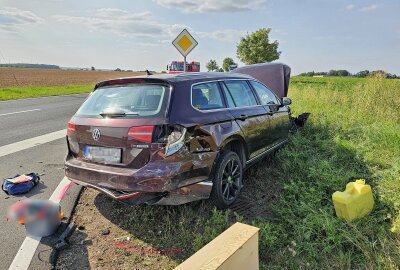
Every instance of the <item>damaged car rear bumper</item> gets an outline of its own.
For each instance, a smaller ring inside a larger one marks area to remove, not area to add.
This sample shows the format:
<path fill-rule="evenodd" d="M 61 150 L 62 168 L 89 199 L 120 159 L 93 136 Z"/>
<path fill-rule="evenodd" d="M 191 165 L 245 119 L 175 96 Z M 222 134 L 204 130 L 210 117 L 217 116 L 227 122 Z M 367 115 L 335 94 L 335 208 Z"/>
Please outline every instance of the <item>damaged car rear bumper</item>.
<path fill-rule="evenodd" d="M 114 167 L 102 164 L 90 163 L 71 157 L 67 157 L 65 164 L 65 173 L 68 178 L 80 185 L 95 189 L 119 201 L 131 204 L 138 204 L 142 203 L 155 204 L 168 204 L 177 205 L 200 199 L 207 199 L 211 193 L 212 183 L 208 180 L 211 174 L 211 169 L 216 158 L 217 152 L 196 153 L 193 157 L 174 162 L 161 160 L 151 161 L 141 168 L 137 169 Z"/>
<path fill-rule="evenodd" d="M 113 190 L 76 180 L 70 179 L 72 181 L 77 184 L 97 190 L 120 202 L 131 205 L 135 205 L 144 203 L 152 205 L 177 205 L 184 204 L 190 202 L 204 199 L 208 199 L 211 192 L 212 186 L 212 182 L 207 180 L 203 181 L 193 184 L 168 192 L 161 193 L 145 192 L 125 192 L 121 191 Z"/>

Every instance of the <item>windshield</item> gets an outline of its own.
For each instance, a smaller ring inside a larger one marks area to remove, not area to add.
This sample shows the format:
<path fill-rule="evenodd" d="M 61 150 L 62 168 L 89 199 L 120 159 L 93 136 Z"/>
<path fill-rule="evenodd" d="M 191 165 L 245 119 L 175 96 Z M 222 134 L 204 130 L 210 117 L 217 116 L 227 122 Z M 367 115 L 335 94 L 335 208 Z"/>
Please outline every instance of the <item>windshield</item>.
<path fill-rule="evenodd" d="M 138 85 L 129 85 L 101 88 L 100 88 L 90 94 L 90 95 L 77 112 L 75 115 L 89 117 L 140 117 L 153 116 L 159 114 L 163 106 L 166 87 L 161 85 L 140 84 Z"/>
<path fill-rule="evenodd" d="M 182 71 L 184 70 L 184 66 L 182 62 L 181 64 L 172 64 L 171 66 L 171 70 L 176 71 Z"/>

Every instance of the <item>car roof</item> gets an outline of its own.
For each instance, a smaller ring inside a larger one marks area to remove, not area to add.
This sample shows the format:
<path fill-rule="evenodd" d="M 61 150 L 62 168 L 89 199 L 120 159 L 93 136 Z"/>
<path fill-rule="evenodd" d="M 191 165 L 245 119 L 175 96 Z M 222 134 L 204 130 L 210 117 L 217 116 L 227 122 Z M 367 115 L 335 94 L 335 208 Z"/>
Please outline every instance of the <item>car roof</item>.
<path fill-rule="evenodd" d="M 123 84 L 128 83 L 133 80 L 140 79 L 149 80 L 160 80 L 165 81 L 170 83 L 174 83 L 191 81 L 193 82 L 209 80 L 215 80 L 238 79 L 255 79 L 248 75 L 238 73 L 234 74 L 235 73 L 215 72 L 186 72 L 188 73 L 172 74 L 165 74 L 165 73 L 150 75 L 143 75 L 113 79 L 100 82 L 96 84 L 96 88 L 104 86 L 109 84 L 109 82 L 114 82 L 118 81 L 118 84 Z"/>
<path fill-rule="evenodd" d="M 236 73 L 236 74 L 231 73 L 219 72 L 186 72 L 188 73 L 172 74 L 162 74 L 150 75 L 149 78 L 155 78 L 159 77 L 161 79 L 167 80 L 173 82 L 188 81 L 201 80 L 212 79 L 210 80 L 229 79 L 247 79 L 252 78 L 251 76 L 243 74 Z"/>

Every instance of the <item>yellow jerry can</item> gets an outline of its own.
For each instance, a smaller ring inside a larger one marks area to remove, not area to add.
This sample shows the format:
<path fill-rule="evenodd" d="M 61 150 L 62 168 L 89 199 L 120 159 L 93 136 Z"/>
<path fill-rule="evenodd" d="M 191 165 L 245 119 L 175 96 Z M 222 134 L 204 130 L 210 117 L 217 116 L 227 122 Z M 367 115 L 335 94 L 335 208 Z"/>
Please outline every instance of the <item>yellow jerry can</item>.
<path fill-rule="evenodd" d="M 368 214 L 372 211 L 374 204 L 373 196 L 371 187 L 365 183 L 365 179 L 361 179 L 354 182 L 348 183 L 344 192 L 337 191 L 333 193 L 332 198 L 336 214 L 340 218 L 344 219 L 349 222 L 360 218 Z"/>

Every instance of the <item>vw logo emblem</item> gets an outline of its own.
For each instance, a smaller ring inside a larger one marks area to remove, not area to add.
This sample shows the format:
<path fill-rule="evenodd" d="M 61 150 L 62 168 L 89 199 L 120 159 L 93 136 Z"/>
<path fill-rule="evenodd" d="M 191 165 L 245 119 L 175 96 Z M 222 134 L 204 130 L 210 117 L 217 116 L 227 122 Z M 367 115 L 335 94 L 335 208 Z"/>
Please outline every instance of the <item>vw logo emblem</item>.
<path fill-rule="evenodd" d="M 100 138 L 101 134 L 99 129 L 95 128 L 94 130 L 93 128 L 92 134 L 92 138 L 96 141 L 98 141 Z"/>

